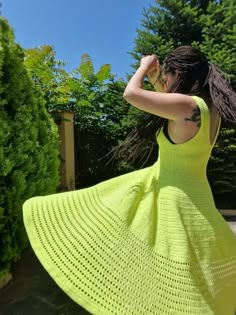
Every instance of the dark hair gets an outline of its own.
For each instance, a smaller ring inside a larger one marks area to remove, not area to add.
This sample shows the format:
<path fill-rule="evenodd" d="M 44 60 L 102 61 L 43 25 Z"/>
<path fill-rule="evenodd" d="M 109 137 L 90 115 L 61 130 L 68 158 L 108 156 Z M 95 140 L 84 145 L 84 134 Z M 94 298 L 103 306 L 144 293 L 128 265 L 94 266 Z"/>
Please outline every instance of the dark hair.
<path fill-rule="evenodd" d="M 195 95 L 203 98 L 209 107 L 215 107 L 225 123 L 230 123 L 231 127 L 236 128 L 236 94 L 231 87 L 227 75 L 213 64 L 209 62 L 205 55 L 198 49 L 191 46 L 180 46 L 173 51 L 164 59 L 163 68 L 163 73 L 173 73 L 177 75 L 175 80 L 168 90 L 169 93 L 181 93 L 191 95 Z M 155 141 L 155 134 L 159 132 L 167 119 L 148 114 L 146 119 L 141 126 L 136 127 L 126 138 L 122 145 L 114 149 L 115 155 L 121 155 L 129 149 L 130 155 L 126 158 L 129 160 L 134 160 L 139 157 L 147 156 L 148 152 L 144 152 L 144 148 L 147 148 L 146 144 L 152 140 Z"/>
<path fill-rule="evenodd" d="M 205 55 L 198 49 L 191 46 L 180 46 L 168 55 L 164 61 L 163 72 L 173 72 L 177 74 L 176 80 L 170 88 L 168 92 L 175 93 L 181 93 L 191 95 L 196 95 L 202 97 L 206 102 L 209 107 L 215 107 L 219 113 L 219 114 L 225 121 L 236 125 L 236 94 L 231 87 L 227 75 L 213 64 L 209 62 Z"/>

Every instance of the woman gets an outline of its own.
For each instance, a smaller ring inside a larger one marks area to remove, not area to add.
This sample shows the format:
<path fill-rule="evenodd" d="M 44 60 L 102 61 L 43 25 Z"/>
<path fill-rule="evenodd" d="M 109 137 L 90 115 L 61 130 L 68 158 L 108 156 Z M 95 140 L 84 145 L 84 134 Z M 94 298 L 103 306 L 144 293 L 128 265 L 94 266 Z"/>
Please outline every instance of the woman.
<path fill-rule="evenodd" d="M 32 198 L 24 204 L 24 221 L 31 244 L 42 264 L 62 289 L 74 300 L 93 314 L 101 315 L 120 314 L 126 315 L 181 314 L 233 315 L 236 308 L 236 238 L 216 208 L 206 176 L 206 166 L 220 127 L 220 116 L 231 122 L 235 122 L 235 94 L 219 71 L 209 63 L 203 54 L 190 46 L 176 48 L 165 60 L 162 74 L 163 84 L 160 80 L 154 81 L 159 74 L 159 62 L 155 55 L 143 57 L 140 66 L 129 82 L 124 93 L 125 99 L 134 106 L 163 118 L 157 121 L 159 152 L 159 159 L 153 166 L 121 176 L 112 179 L 86 189 L 49 196 Z M 147 74 L 156 89 L 165 89 L 167 93 L 147 91 L 142 88 L 143 80 Z"/>

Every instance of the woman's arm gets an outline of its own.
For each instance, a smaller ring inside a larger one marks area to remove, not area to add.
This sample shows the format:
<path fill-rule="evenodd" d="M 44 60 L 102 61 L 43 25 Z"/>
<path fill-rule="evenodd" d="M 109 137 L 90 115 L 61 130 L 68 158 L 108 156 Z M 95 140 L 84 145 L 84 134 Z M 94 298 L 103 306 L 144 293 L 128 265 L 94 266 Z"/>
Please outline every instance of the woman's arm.
<path fill-rule="evenodd" d="M 192 112 L 196 108 L 196 104 L 193 98 L 187 95 L 175 93 L 167 93 L 148 91 L 142 88 L 144 79 L 147 74 L 156 67 L 157 59 L 157 55 L 153 55 L 149 56 L 146 56 L 142 58 L 140 65 L 136 72 L 130 80 L 127 85 L 123 95 L 126 101 L 132 105 L 142 110 L 167 119 L 172 120 L 181 120 L 187 117 L 191 116 Z"/>
<path fill-rule="evenodd" d="M 155 76 L 156 77 L 151 77 L 147 74 L 149 80 L 153 86 L 155 90 L 155 91 L 160 92 L 164 92 L 164 85 L 163 81 L 159 78 Z"/>
<path fill-rule="evenodd" d="M 147 77 L 148 77 L 150 83 L 153 85 L 154 89 L 158 92 L 164 92 L 164 83 L 161 79 L 160 74 L 160 65 L 158 59 L 156 62 L 156 66 L 151 70 L 147 73 Z"/>

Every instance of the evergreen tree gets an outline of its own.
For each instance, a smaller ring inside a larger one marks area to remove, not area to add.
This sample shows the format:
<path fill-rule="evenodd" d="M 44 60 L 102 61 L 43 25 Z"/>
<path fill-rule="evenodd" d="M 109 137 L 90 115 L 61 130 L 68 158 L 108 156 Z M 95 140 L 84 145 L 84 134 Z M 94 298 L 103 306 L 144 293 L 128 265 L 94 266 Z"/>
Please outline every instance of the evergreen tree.
<path fill-rule="evenodd" d="M 27 244 L 27 238 L 23 227 L 22 216 L 22 205 L 25 200 L 35 195 L 41 195 L 54 193 L 58 182 L 58 151 L 57 128 L 45 109 L 43 98 L 34 88 L 25 68 L 24 63 L 24 53 L 20 46 L 15 43 L 13 32 L 8 23 L 5 19 L 0 18 L 0 126 L 0 237 L 0 278 L 3 273 L 7 272 L 13 262 L 19 258 L 21 251 Z"/>

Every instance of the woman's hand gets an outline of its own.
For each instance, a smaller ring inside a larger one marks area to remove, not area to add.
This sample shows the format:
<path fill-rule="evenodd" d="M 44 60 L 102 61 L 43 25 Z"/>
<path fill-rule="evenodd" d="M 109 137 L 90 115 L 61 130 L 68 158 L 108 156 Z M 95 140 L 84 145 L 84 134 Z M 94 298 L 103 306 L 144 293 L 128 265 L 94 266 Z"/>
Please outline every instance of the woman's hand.
<path fill-rule="evenodd" d="M 143 57 L 142 58 L 140 62 L 140 67 L 144 67 L 146 69 L 147 73 L 148 76 L 152 77 L 156 76 L 156 79 L 158 75 L 159 77 L 160 71 L 160 66 L 159 61 L 157 55 L 153 54 L 152 55 L 148 55 Z"/>
<path fill-rule="evenodd" d="M 165 91 L 164 90 L 164 86 L 163 82 L 159 79 L 160 77 L 160 64 L 158 58 L 155 54 L 151 55 L 145 56 L 141 59 L 140 66 L 141 67 L 143 67 L 147 69 L 146 75 L 156 91 L 161 92 Z"/>

